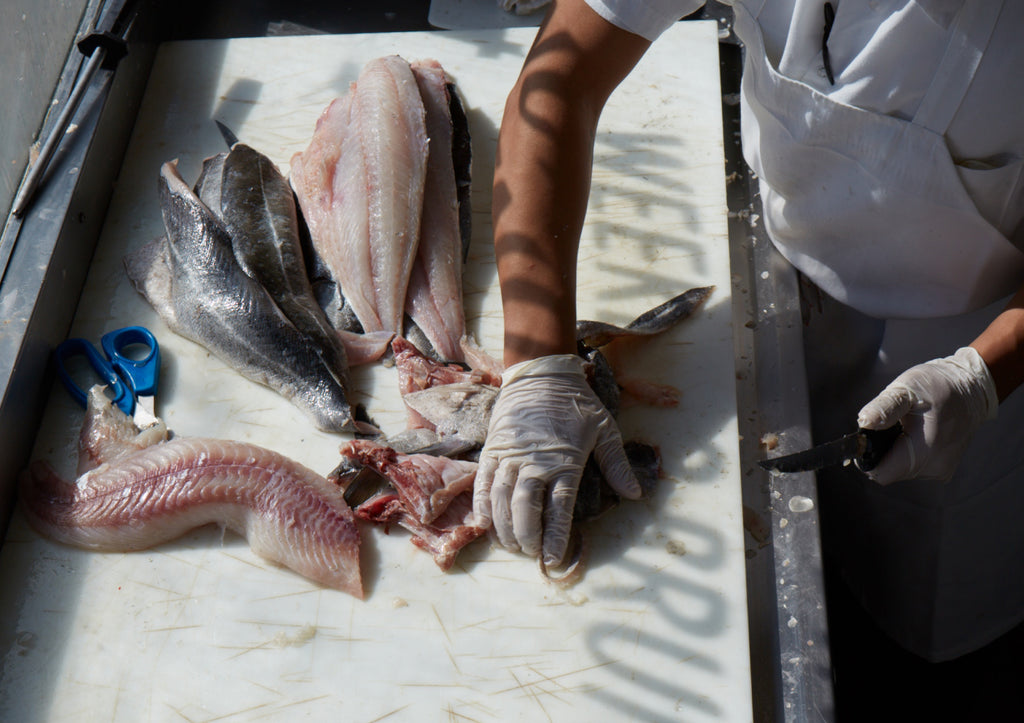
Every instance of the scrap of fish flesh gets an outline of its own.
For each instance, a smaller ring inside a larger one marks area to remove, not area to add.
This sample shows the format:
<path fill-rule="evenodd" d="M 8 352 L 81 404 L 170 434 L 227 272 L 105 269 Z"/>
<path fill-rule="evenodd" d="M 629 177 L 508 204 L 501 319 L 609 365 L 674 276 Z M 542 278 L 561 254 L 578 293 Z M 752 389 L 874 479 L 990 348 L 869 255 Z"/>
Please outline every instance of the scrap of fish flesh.
<path fill-rule="evenodd" d="M 392 342 L 395 364 L 399 377 L 399 390 L 403 394 L 426 389 L 436 386 L 460 382 L 477 383 L 495 386 L 500 385 L 500 375 L 496 376 L 491 375 L 485 370 L 467 369 L 457 364 L 447 364 L 436 361 L 424 355 L 413 345 L 401 337 L 397 337 Z"/>
<path fill-rule="evenodd" d="M 427 357 L 406 340 L 399 337 L 392 342 L 395 363 L 399 377 L 399 390 L 409 412 L 409 428 L 425 427 L 439 432 L 443 435 L 458 435 L 467 440 L 475 440 L 482 446 L 491 409 L 495 400 L 500 379 L 480 370 L 465 369 L 455 364 L 443 364 Z"/>
<path fill-rule="evenodd" d="M 205 160 L 195 191 L 201 201 L 223 221 L 229 233 L 235 256 L 244 271 L 266 289 L 278 307 L 298 330 L 310 338 L 344 388 L 348 388 L 348 362 L 342 341 L 330 324 L 316 300 L 307 273 L 299 237 L 298 215 L 292 190 L 287 180 L 269 158 L 244 143 L 235 142 L 228 153 L 222 153 Z"/>
<path fill-rule="evenodd" d="M 424 454 L 402 455 L 388 447 L 369 440 L 356 440 L 342 446 L 341 451 L 342 456 L 353 460 L 363 466 L 374 469 L 391 483 L 408 511 L 421 523 L 428 524 L 436 520 L 445 510 L 454 498 L 462 494 L 471 492 L 477 466 L 476 462 L 471 462 Z"/>
<path fill-rule="evenodd" d="M 318 583 L 363 598 L 359 562 L 359 534 L 353 514 L 337 488 L 321 476 L 298 463 L 272 451 L 241 442 L 181 437 L 133 450 L 115 444 L 107 447 L 94 436 L 92 453 L 100 464 L 70 483 L 60 478 L 46 462 L 34 462 L 21 478 L 20 499 L 31 525 L 39 532 L 59 542 L 91 550 L 124 552 L 144 549 L 172 540 L 195 528 L 214 522 L 244 536 L 256 554 L 290 569 Z M 100 414 L 122 414 L 100 394 L 91 396 L 87 416 Z"/>
<path fill-rule="evenodd" d="M 485 533 L 485 529 L 476 525 L 472 507 L 472 493 L 464 493 L 454 498 L 443 513 L 431 523 L 422 523 L 415 514 L 410 513 L 397 494 L 390 492 L 382 492 L 357 507 L 354 514 L 359 518 L 385 525 L 397 524 L 406 529 L 412 534 L 411 540 L 414 545 L 430 553 L 440 569 L 445 572 L 452 567 L 460 550 Z"/>
<path fill-rule="evenodd" d="M 88 390 L 87 407 L 90 411 L 85 417 L 79 434 L 77 475 L 81 475 L 105 462 L 110 462 L 134 452 L 167 440 L 168 430 L 162 419 L 140 431 L 129 416 L 112 404 L 104 392 L 105 386 L 95 385 Z"/>
<path fill-rule="evenodd" d="M 318 427 L 329 432 L 353 428 L 352 412 L 344 388 L 315 345 L 286 318 L 263 287 L 246 274 L 235 258 L 227 228 L 195 195 L 181 177 L 173 161 L 163 165 L 160 176 L 161 209 L 167 234 L 125 258 L 125 266 L 132 283 L 173 331 L 200 344 L 248 378 L 276 390 L 312 417 Z"/>
<path fill-rule="evenodd" d="M 404 394 L 403 399 L 404 403 L 435 430 L 440 437 L 455 436 L 462 440 L 482 446 L 486 438 L 490 415 L 498 394 L 498 388 L 480 383 L 460 382 Z"/>
<path fill-rule="evenodd" d="M 377 444 L 388 447 L 397 453 L 405 455 L 419 454 L 460 459 L 479 450 L 479 445 L 474 442 L 468 442 L 452 437 L 441 439 L 435 431 L 424 428 L 404 430 L 394 435 L 376 437 L 372 441 Z M 365 465 L 357 459 L 350 457 L 342 457 L 341 461 L 327 477 L 328 481 L 338 485 L 343 491 L 346 502 L 351 506 L 360 504 L 389 484 L 388 479 L 375 469 Z"/>
<path fill-rule="evenodd" d="M 419 239 L 428 146 L 424 107 L 409 63 L 398 56 L 388 56 L 367 62 L 348 94 L 332 102 L 318 120 L 310 145 L 291 159 L 291 180 L 315 248 L 344 292 L 365 332 L 401 332 L 408 282 Z"/>

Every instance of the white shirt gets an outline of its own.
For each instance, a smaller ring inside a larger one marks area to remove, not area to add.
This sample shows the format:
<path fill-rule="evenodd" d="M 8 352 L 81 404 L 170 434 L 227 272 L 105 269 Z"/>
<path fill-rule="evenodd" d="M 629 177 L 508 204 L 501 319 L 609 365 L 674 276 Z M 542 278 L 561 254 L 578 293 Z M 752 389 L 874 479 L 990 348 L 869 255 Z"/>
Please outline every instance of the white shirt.
<path fill-rule="evenodd" d="M 843 250 L 854 247 L 847 238 L 819 239 L 832 231 L 819 217 L 829 216 L 834 203 L 841 224 L 856 238 L 851 222 L 877 214 L 869 206 L 859 211 L 839 207 L 848 202 L 832 189 L 818 196 L 786 185 L 812 161 L 823 178 L 829 176 L 823 157 L 809 158 L 802 140 L 785 137 L 799 122 L 798 115 L 816 113 L 821 104 L 859 109 L 913 123 L 955 35 L 957 16 L 966 0 L 834 0 L 836 18 L 827 41 L 835 85 L 826 77 L 822 55 L 825 4 L 819 0 L 732 0 L 737 16 L 756 17 L 756 25 L 737 21 L 736 31 L 746 47 L 762 54 L 752 62 L 770 66 L 772 76 L 806 87 L 806 106 L 791 97 L 781 105 L 767 95 L 775 92 L 763 81 L 756 90 L 745 88 L 743 149 L 751 166 L 759 173 L 766 196 L 766 223 L 774 241 L 786 257 L 837 298 L 875 315 L 912 316 L 944 315 L 976 308 L 1011 290 L 1018 274 L 1013 253 L 991 238 L 982 262 L 962 280 L 956 278 L 974 250 L 961 247 L 955 255 L 947 252 L 963 239 L 983 237 L 963 221 L 965 212 L 976 213 L 1005 238 L 1012 239 L 1024 221 L 1024 74 L 1011 69 L 1024 65 L 1024 45 L 1015 37 L 1024 25 L 1024 2 L 1006 0 L 992 30 L 988 45 L 958 107 L 954 106 L 938 132 L 956 170 L 949 173 L 958 193 L 966 199 L 957 210 L 959 238 L 935 245 L 941 256 L 950 258 L 950 268 L 919 269 L 919 287 L 910 287 L 863 264 L 882 264 L 854 252 L 850 268 Z M 653 41 L 677 19 L 701 7 L 701 0 L 586 0 L 598 14 L 622 28 Z M 865 228 L 863 235 L 884 235 L 889 228 L 903 228 L 886 249 L 901 250 L 908 265 L 925 251 L 935 232 L 920 220 L 934 218 L 934 226 L 942 228 L 941 216 L 922 206 L 911 223 L 894 222 Z M 862 132 L 855 114 L 846 114 L 840 134 Z M 906 165 L 906 173 L 914 175 L 917 160 L 911 155 L 894 162 Z M 993 283 L 991 268 L 1013 268 Z M 980 0 L 982 7 L 997 8 L 999 0 Z M 888 289 L 902 289 L 905 296 L 888 298 Z M 921 173 L 934 173 L 934 168 L 922 166 Z M 821 137 L 807 140 L 812 145 L 822 143 Z M 743 84 L 751 69 L 749 57 Z M 921 238 L 911 238 L 916 227 Z"/>

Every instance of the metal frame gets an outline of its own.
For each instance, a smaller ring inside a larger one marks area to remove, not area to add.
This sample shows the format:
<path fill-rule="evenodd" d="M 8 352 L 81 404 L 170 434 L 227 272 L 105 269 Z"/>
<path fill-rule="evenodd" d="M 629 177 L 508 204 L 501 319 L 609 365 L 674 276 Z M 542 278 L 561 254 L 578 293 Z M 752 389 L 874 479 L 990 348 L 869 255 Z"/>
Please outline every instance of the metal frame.
<path fill-rule="evenodd" d="M 774 478 L 756 464 L 774 443 L 773 455 L 809 448 L 811 442 L 809 398 L 805 374 L 800 298 L 796 271 L 776 250 L 765 232 L 757 180 L 741 156 L 739 96 L 744 51 L 731 29 L 732 9 L 710 1 L 701 15 L 719 22 L 731 270 L 733 279 L 733 330 L 736 353 L 737 402 L 744 522 L 747 532 L 747 602 L 751 657 L 751 681 L 755 721 L 774 722 L 834 721 L 835 709 L 815 475 L 810 473 Z M 787 505 L 796 498 L 812 509 L 794 512 Z"/>
<path fill-rule="evenodd" d="M 20 471 L 27 466 L 49 388 L 51 350 L 67 335 L 93 254 L 152 63 L 154 46 L 142 40 L 134 42 L 130 53 L 115 70 L 98 70 L 80 105 L 33 202 L 22 219 L 8 216 L 1 241 L 10 256 L 0 284 L 0 431 L 0 527 L 6 529 Z M 58 110 L 70 92 L 84 57 L 72 44 L 50 107 Z M 76 37 L 91 30 L 100 12 L 102 0 L 90 0 Z M 55 120 L 56 112 L 49 113 L 38 136 L 44 137 Z"/>

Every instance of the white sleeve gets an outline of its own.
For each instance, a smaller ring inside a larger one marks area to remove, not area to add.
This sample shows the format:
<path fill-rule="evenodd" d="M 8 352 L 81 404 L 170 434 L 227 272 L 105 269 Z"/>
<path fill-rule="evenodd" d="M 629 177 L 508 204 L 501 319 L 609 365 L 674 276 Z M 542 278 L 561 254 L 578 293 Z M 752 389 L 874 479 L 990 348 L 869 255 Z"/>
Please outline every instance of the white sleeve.
<path fill-rule="evenodd" d="M 706 0 L 586 0 L 588 5 L 603 18 L 619 28 L 653 41 L 678 20 L 703 6 Z"/>

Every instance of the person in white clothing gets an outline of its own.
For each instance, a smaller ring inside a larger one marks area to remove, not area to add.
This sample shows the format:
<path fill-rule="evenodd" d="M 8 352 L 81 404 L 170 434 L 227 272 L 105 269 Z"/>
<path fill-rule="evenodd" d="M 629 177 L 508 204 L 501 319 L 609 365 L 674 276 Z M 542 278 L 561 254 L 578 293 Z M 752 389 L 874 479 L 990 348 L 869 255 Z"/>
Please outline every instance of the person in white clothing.
<path fill-rule="evenodd" d="M 903 424 L 904 434 L 876 469 L 829 494 L 842 565 L 856 595 L 883 628 L 904 647 L 932 661 L 953 658 L 990 641 L 1024 619 L 1024 530 L 1024 402 L 1011 393 L 1024 381 L 1024 141 L 1024 75 L 1011 70 L 1024 62 L 1024 47 L 1015 36 L 1024 23 L 1024 3 L 995 0 L 879 0 L 873 1 L 733 0 L 735 30 L 745 49 L 741 102 L 742 142 L 745 157 L 759 179 L 767 232 L 823 303 L 808 318 L 808 360 L 816 436 Z M 702 6 L 702 0 L 556 0 L 549 10 L 506 105 L 499 138 L 493 201 L 495 244 L 504 311 L 506 369 L 477 476 L 473 508 L 503 546 L 557 565 L 565 554 L 574 500 L 583 464 L 593 451 L 609 483 L 626 498 L 639 495 L 616 426 L 585 383 L 574 342 L 576 253 L 587 205 L 595 132 L 604 102 L 666 27 Z M 848 325 L 857 343 L 840 371 L 825 363 L 836 322 Z M 827 408 L 814 401 L 837 392 Z"/>

